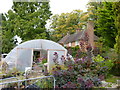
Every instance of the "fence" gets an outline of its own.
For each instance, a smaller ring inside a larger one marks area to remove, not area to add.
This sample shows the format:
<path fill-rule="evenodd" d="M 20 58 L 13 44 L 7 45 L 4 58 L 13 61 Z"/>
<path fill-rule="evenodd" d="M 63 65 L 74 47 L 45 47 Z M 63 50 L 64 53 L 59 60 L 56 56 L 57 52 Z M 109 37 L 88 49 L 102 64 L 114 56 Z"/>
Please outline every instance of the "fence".
<path fill-rule="evenodd" d="M 55 80 L 54 76 L 50 75 L 52 76 L 46 76 L 42 77 L 32 78 L 21 80 L 12 81 L 8 82 L 4 82 L 0 83 L 0 90 L 4 88 L 18 88 L 16 89 L 25 88 L 55 88 Z M 10 79 L 10 78 L 7 79 L 2 79 L 3 81 L 6 80 L 10 80 Z M 11 80 L 13 78 L 15 79 L 15 77 L 13 77 L 12 76 Z"/>

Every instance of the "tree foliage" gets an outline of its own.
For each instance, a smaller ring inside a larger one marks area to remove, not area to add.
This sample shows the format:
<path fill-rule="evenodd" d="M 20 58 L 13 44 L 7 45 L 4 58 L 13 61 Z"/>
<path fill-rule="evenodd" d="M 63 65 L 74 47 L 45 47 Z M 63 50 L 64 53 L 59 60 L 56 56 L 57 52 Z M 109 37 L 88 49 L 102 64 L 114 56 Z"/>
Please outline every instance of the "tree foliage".
<path fill-rule="evenodd" d="M 1 20 L 2 22 L 2 14 L 0 14 L 0 56 L 2 52 L 2 31 L 1 28 L 2 30 L 1 24 L 2 26 Z"/>
<path fill-rule="evenodd" d="M 91 17 L 95 22 L 95 31 L 97 32 L 94 32 L 98 34 L 97 35 L 101 37 L 105 45 L 110 46 L 108 47 L 113 47 L 115 43 L 115 38 L 117 34 L 117 30 L 115 26 L 114 13 L 113 6 L 113 2 L 103 2 L 97 3 L 99 2 L 95 3 L 97 2 L 94 2 L 90 3 L 91 8 L 90 6 L 90 8 L 93 14 Z"/>
<path fill-rule="evenodd" d="M 120 66 L 119 64 L 120 60 L 119 62 L 120 58 L 120 2 L 92 2 L 88 4 L 90 5 L 89 9 L 89 12 L 93 12 L 92 13 L 90 17 L 91 19 L 95 21 L 95 33 L 100 36 L 102 41 L 103 41 L 104 45 L 104 47 L 112 47 L 112 49 L 115 45 L 115 49 L 118 54 L 118 59 L 117 57 L 114 59 L 112 60 L 116 60 L 116 61 L 112 70 L 116 71 L 112 74 L 119 75 L 120 75 L 119 73 L 120 71 Z M 114 55 L 110 55 L 113 57 L 114 57 Z M 108 53 L 110 54 L 109 51 Z"/>
<path fill-rule="evenodd" d="M 52 24 L 51 22 L 51 29 L 52 29 L 54 30 L 50 33 L 52 33 L 52 37 L 54 37 L 52 39 L 56 41 L 58 41 L 59 40 L 69 32 L 69 33 L 73 33 L 77 30 L 76 29 L 84 28 L 82 27 L 86 25 L 86 22 L 88 18 L 88 14 L 84 12 L 81 10 L 73 10 L 72 12 L 68 13 L 63 13 L 60 15 L 57 14 L 52 17 L 51 20 Z"/>
<path fill-rule="evenodd" d="M 120 2 L 118 2 L 113 5 L 114 8 L 112 9 L 115 11 L 115 15 L 116 19 L 115 17 L 115 23 L 118 33 L 118 35 L 116 37 L 116 46 L 117 52 L 120 53 Z M 119 54 L 119 55 L 120 55 L 120 54 Z"/>
<path fill-rule="evenodd" d="M 46 39 L 47 37 L 47 32 L 45 27 L 46 23 L 46 22 L 49 18 L 51 15 L 51 11 L 49 11 L 49 2 L 28 2 L 30 3 L 26 2 L 13 2 L 13 4 L 12 9 L 7 12 L 9 13 L 4 14 L 3 17 L 2 27 L 3 31 L 3 49 L 2 47 L 3 52 L 7 52 L 8 53 L 14 46 L 13 40 L 12 38 L 16 35 L 20 36 L 21 37 L 23 42 L 28 40 L 35 39 L 41 39 L 39 38 Z"/>
<path fill-rule="evenodd" d="M 120 60 L 120 2 L 115 2 L 113 6 L 113 10 L 116 12 L 114 12 L 115 16 L 115 23 L 117 30 L 116 42 L 115 47 L 116 51 L 118 54 L 118 60 Z"/>

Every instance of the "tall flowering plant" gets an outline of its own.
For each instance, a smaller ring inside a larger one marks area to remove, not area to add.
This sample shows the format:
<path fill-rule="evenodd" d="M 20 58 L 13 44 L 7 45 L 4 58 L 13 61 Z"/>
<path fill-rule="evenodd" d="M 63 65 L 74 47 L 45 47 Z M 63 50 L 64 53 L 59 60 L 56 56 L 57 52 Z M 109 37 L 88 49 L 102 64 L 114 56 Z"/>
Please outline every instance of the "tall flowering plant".
<path fill-rule="evenodd" d="M 70 60 L 65 60 L 64 63 L 64 68 L 59 65 L 57 65 L 52 69 L 52 73 L 51 74 L 55 76 L 56 80 L 56 88 L 89 88 L 101 86 L 101 82 L 104 78 L 104 75 L 106 74 L 104 74 L 107 70 L 107 68 L 103 70 L 102 67 L 100 67 L 98 63 L 93 62 L 89 64 L 89 65 L 88 67 L 87 57 L 83 57 L 85 58 L 81 58 L 74 61 Z M 101 69 L 102 71 L 100 74 Z"/>
<path fill-rule="evenodd" d="M 59 53 L 55 52 L 54 52 L 53 56 L 54 54 L 53 60 L 55 64 L 58 64 L 58 54 Z"/>

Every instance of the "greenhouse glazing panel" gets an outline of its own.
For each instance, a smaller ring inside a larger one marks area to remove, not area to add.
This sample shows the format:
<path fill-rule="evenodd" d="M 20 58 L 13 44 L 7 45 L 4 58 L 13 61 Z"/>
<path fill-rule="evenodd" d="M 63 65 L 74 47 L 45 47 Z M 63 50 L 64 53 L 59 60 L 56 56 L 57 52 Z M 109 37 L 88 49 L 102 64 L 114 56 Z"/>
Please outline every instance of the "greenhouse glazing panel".
<path fill-rule="evenodd" d="M 32 49 L 22 49 L 18 48 L 17 51 L 17 57 L 16 68 L 22 71 L 25 71 L 26 66 L 27 67 L 31 67 L 32 65 L 32 58 L 33 60 L 32 55 Z"/>

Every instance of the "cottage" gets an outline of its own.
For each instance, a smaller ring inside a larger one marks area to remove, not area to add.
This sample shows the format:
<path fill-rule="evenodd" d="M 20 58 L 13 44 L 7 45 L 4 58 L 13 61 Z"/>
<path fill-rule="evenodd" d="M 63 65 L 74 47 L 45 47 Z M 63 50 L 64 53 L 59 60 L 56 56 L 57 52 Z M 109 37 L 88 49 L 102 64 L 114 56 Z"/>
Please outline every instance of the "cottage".
<path fill-rule="evenodd" d="M 95 43 L 98 39 L 98 38 L 95 34 L 94 36 L 94 31 L 93 22 L 92 21 L 88 21 L 87 25 L 87 29 L 85 30 L 79 30 L 81 29 L 76 30 L 76 32 L 75 33 L 70 35 L 69 33 L 61 39 L 58 43 L 62 44 L 63 46 L 70 47 L 74 47 L 78 45 L 79 45 L 80 41 L 81 41 L 85 38 L 87 38 L 86 33 L 88 36 L 88 41 L 91 46 L 94 47 L 94 41 Z"/>

